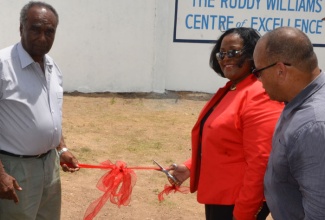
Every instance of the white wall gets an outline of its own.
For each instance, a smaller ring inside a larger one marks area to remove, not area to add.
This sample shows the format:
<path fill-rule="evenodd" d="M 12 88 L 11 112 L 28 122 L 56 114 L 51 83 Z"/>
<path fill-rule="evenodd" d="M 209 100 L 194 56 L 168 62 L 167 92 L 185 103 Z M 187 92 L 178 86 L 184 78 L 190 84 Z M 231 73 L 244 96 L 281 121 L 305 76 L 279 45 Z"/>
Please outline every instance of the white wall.
<path fill-rule="evenodd" d="M 225 79 L 219 77 L 209 68 L 208 61 L 213 44 L 195 43 L 173 43 L 174 16 L 175 10 L 175 0 L 44 0 L 54 6 L 59 13 L 60 19 L 55 42 L 50 53 L 62 70 L 64 75 L 64 90 L 68 92 L 74 91 L 87 92 L 157 92 L 161 93 L 167 90 L 208 92 L 212 93 L 225 83 Z M 0 28 L 0 49 L 19 41 L 19 11 L 28 0 L 0 0 L 0 13 L 1 17 Z M 319 58 L 320 66 L 324 66 L 324 48 L 315 48 Z"/>

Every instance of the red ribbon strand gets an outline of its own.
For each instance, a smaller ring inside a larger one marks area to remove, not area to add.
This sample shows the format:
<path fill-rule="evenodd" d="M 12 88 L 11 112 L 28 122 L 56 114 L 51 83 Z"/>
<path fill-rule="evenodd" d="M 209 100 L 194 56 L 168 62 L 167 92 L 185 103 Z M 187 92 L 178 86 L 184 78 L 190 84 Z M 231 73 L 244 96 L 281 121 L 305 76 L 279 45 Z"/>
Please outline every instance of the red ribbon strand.
<path fill-rule="evenodd" d="M 170 185 L 166 184 L 163 191 L 158 194 L 158 199 L 160 202 L 164 200 L 164 194 L 167 195 L 173 192 L 175 193 L 178 192 L 185 194 L 186 194 L 190 192 L 190 188 L 185 186 Z"/>

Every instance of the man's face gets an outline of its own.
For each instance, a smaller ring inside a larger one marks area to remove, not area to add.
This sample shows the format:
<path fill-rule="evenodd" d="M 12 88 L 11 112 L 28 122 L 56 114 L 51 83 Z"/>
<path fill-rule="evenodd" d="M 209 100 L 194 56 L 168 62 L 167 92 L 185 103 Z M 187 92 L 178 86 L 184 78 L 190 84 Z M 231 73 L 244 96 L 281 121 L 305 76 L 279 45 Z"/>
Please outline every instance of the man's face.
<path fill-rule="evenodd" d="M 266 92 L 272 100 L 282 101 L 282 98 L 279 97 L 280 91 L 280 90 L 277 83 L 276 75 L 276 65 L 274 65 L 259 72 L 260 76 L 258 79 L 261 81 Z M 266 58 L 265 47 L 265 43 L 263 40 L 259 40 L 255 48 L 253 56 L 256 69 L 261 69 L 271 65 L 273 61 L 269 60 Z"/>
<path fill-rule="evenodd" d="M 57 25 L 57 19 L 53 12 L 45 8 L 34 6 L 28 12 L 27 17 L 27 21 L 23 24 L 20 25 L 20 29 L 21 41 L 24 48 L 35 61 L 42 60 L 43 56 L 49 52 L 51 48 L 55 38 L 56 29 Z"/>

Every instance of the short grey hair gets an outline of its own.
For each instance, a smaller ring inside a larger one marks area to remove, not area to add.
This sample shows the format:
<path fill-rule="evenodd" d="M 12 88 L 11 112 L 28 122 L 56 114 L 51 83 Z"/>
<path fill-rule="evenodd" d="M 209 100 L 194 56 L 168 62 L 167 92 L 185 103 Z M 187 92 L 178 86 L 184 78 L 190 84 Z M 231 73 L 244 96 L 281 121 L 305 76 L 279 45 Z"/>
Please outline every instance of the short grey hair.
<path fill-rule="evenodd" d="M 57 25 L 59 22 L 59 17 L 57 11 L 49 4 L 44 2 L 38 1 L 31 1 L 25 5 L 21 10 L 20 15 L 20 24 L 23 25 L 25 24 L 27 20 L 27 16 L 28 12 L 32 7 L 36 6 L 40 7 L 44 7 L 44 8 L 48 9 L 53 12 L 57 19 Z"/>
<path fill-rule="evenodd" d="M 268 55 L 268 59 L 275 61 L 287 62 L 295 66 L 304 71 L 310 72 L 318 66 L 318 62 L 317 57 L 313 49 L 313 45 L 307 35 L 299 29 L 291 27 L 279 27 L 274 30 L 267 33 L 262 37 L 266 39 L 266 54 Z"/>

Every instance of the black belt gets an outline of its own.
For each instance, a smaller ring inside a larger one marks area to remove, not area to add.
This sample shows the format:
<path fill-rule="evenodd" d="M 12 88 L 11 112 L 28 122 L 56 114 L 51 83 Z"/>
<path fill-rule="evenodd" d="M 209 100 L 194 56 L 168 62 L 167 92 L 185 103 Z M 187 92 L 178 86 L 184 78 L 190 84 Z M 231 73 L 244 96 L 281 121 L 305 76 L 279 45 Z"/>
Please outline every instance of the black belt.
<path fill-rule="evenodd" d="M 22 158 L 41 158 L 47 155 L 51 150 L 50 150 L 45 153 L 37 155 L 19 155 L 15 154 L 2 150 L 0 150 L 0 154 L 1 154 L 9 156 L 17 157 Z"/>

